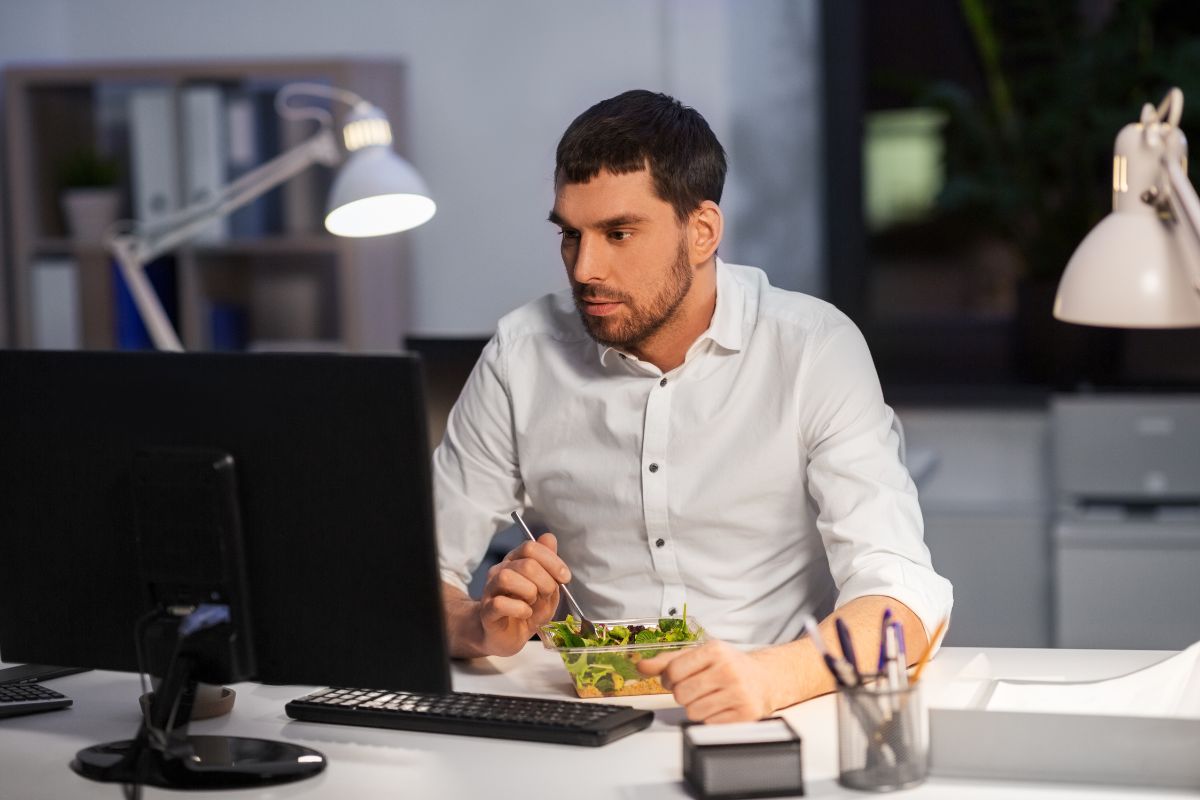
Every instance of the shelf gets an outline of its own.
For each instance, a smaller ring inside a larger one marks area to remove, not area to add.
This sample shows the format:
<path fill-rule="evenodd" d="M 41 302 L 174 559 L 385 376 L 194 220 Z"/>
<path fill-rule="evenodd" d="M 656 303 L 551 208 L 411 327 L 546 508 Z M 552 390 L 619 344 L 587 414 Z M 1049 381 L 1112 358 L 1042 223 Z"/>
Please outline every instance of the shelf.
<path fill-rule="evenodd" d="M 337 255 L 346 244 L 332 236 L 317 234 L 305 235 L 289 235 L 247 239 L 232 239 L 222 243 L 186 244 L 179 249 L 191 248 L 198 256 L 209 257 L 225 255 L 243 256 L 304 254 Z M 41 237 L 34 242 L 34 256 L 69 256 L 82 251 L 89 254 L 99 253 L 105 251 L 104 245 L 95 244 L 79 247 L 66 237 Z"/>
<path fill-rule="evenodd" d="M 346 244 L 330 235 L 312 234 L 310 235 L 298 235 L 276 236 L 248 239 L 231 239 L 225 242 L 186 245 L 195 251 L 197 255 L 205 257 L 228 255 L 243 255 L 260 256 L 302 254 L 323 254 L 336 255 L 341 253 Z"/>
<path fill-rule="evenodd" d="M 344 88 L 374 102 L 391 119 L 396 149 L 404 153 L 404 69 L 398 61 L 366 58 L 270 59 L 229 59 L 83 63 L 4 68 L 4 140 L 8 166 L 0 192 L 11 223 L 7 230 L 12 274 L 0 278 L 12 291 L 0 300 L 12 314 L 13 345 L 36 348 L 35 309 L 72 307 L 35 302 L 34 291 L 45 293 L 35 273 L 40 261 L 74 261 L 81 346 L 100 350 L 116 346 L 118 325 L 130 311 L 116 299 L 110 253 L 99 242 L 80 247 L 65 232 L 56 176 L 72 153 L 94 149 L 118 161 L 121 173 L 122 217 L 135 214 L 151 195 L 144 177 L 150 169 L 135 154 L 168 152 L 178 169 L 162 169 L 161 195 L 181 204 L 189 182 L 227 173 L 227 181 L 307 138 L 310 127 L 279 119 L 274 112 L 273 91 L 290 81 L 307 80 Z M 227 230 L 237 236 L 221 242 L 190 242 L 176 249 L 177 330 L 190 350 L 214 346 L 213 307 L 225 304 L 246 307 L 245 335 L 262 339 L 299 339 L 295 346 L 322 350 L 367 351 L 398 350 L 405 331 L 406 244 L 400 236 L 369 242 L 336 238 L 323 230 L 324 201 L 334 174 L 328 167 L 316 165 L 230 215 Z M 186 146 L 191 129 L 224 143 L 216 157 L 200 158 Z M 132 135 L 137 131 L 168 131 L 157 139 Z M 337 118 L 347 110 L 331 108 Z M 237 149 L 229 138 L 237 131 Z"/>
<path fill-rule="evenodd" d="M 34 241 L 33 249 L 35 257 L 46 256 L 61 256 L 72 255 L 79 251 L 68 237 L 43 237 Z M 87 249 L 102 249 L 98 247 L 90 247 Z"/>

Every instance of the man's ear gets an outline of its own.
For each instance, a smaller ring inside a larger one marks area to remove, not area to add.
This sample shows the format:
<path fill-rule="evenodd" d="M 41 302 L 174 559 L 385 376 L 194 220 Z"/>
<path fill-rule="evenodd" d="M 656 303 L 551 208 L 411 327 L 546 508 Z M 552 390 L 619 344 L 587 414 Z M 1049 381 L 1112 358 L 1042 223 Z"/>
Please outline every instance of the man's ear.
<path fill-rule="evenodd" d="M 723 216 L 718 205 L 710 200 L 705 200 L 689 215 L 687 235 L 688 239 L 689 261 L 692 265 L 699 265 L 708 262 L 716 253 L 723 234 Z"/>

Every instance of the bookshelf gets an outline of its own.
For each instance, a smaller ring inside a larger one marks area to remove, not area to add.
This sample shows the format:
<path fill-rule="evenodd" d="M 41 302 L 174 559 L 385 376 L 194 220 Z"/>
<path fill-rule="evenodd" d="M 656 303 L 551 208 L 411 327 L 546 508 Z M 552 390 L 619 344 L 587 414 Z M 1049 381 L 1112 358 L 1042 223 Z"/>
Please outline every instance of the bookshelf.
<path fill-rule="evenodd" d="M 0 309 L 0 324 L 11 313 L 12 347 L 38 347 L 38 314 L 46 314 L 38 277 L 47 264 L 70 267 L 73 289 L 67 294 L 80 347 L 105 350 L 120 346 L 119 317 L 130 312 L 117 301 L 117 278 L 108 253 L 97 243 L 78 242 L 70 236 L 59 204 L 61 164 L 82 149 L 98 152 L 118 162 L 122 220 L 136 218 L 160 176 L 176 208 L 193 189 L 197 159 L 187 137 L 199 138 L 185 98 L 208 94 L 212 115 L 203 122 L 211 138 L 219 133 L 220 158 L 210 157 L 204 165 L 210 180 L 225 182 L 312 134 L 316 124 L 281 120 L 273 111 L 274 92 L 290 81 L 311 81 L 349 89 L 383 109 L 392 124 L 397 152 L 405 154 L 404 69 L 398 61 L 366 59 L 305 59 L 275 61 L 235 60 L 17 65 L 4 69 L 5 108 L 7 236 L 10 256 L 7 304 Z M 358 240 L 333 237 L 322 229 L 325 195 L 333 177 L 330 168 L 315 166 L 226 219 L 227 224 L 173 252 L 175 325 L 187 350 L 207 350 L 216 346 L 216 309 L 234 312 L 244 333 L 232 347 L 249 349 L 396 350 L 404 334 L 405 234 Z M 151 174 L 144 152 L 148 130 L 171 155 L 169 168 Z M 169 98 L 161 126 L 133 108 L 148 95 Z M 328 108 L 338 117 L 347 110 L 335 105 Z"/>

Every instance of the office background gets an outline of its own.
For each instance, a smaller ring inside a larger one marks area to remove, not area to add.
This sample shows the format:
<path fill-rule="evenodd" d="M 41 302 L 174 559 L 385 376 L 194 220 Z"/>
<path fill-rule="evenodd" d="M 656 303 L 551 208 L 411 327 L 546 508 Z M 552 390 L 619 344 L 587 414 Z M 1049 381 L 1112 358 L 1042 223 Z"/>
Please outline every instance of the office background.
<path fill-rule="evenodd" d="M 946 187 L 963 177 L 963 121 L 929 99 L 947 82 L 959 87 L 987 130 L 996 85 L 963 4 L 948 1 L 891 3 L 766 0 L 627 0 L 615 2 L 348 0 L 335 4 L 162 0 L 0 0 L 0 64 L 352 57 L 398 59 L 404 63 L 404 153 L 426 177 L 440 208 L 431 223 L 407 233 L 402 289 L 392 299 L 406 336 L 429 358 L 434 432 L 478 344 L 504 312 L 563 283 L 554 230 L 543 218 L 551 203 L 553 148 L 570 119 L 596 100 L 635 86 L 667 92 L 702 111 L 729 152 L 724 258 L 765 268 L 775 284 L 829 298 L 850 313 L 868 335 L 888 395 L 908 427 L 911 467 L 920 487 L 935 564 L 957 584 L 957 604 L 950 644 L 1037 646 L 1064 642 L 1056 618 L 1063 546 L 1056 532 L 1082 501 L 1062 493 L 1055 453 L 1055 393 L 1137 393 L 1140 400 L 1180 399 L 1173 444 L 1188 448 L 1195 425 L 1186 401 L 1199 378 L 1195 333 L 1085 331 L 1050 321 L 1045 280 L 1035 281 L 1031 244 L 1001 229 L 957 223 L 997 218 L 997 208 L 946 205 Z M 1043 30 L 1026 23 L 1024 4 L 998 4 L 991 38 L 1007 55 L 1066 34 L 1079 46 L 1057 60 L 1044 48 L 1032 63 L 1076 68 L 1073 52 L 1093 59 L 1091 75 L 1105 75 L 1095 42 L 1120 64 L 1150 24 L 1153 54 L 1172 56 L 1108 77 L 1125 94 L 1101 97 L 1087 81 L 1032 85 L 1013 71 L 1005 74 L 1013 104 L 1028 120 L 1061 107 L 1058 150 L 1031 135 L 1017 151 L 1084 152 L 1080 183 L 1034 189 L 1067 205 L 1092 193 L 1087 213 L 1103 213 L 1112 136 L 1173 81 L 1187 89 L 1196 55 L 1185 39 L 1199 30 L 1184 3 L 1082 2 L 1057 9 Z M 1098 586 L 1131 581 L 1130 558 L 1170 603 L 1196 608 L 1200 542 L 1174 535 L 1198 529 L 1200 487 L 1171 501 L 1171 572 L 1145 563 L 1161 537 L 1123 538 L 1090 573 Z M 1158 524 L 1159 512 L 1138 483 L 1146 471 L 1165 470 L 1149 456 L 1130 477 L 1140 506 L 1104 508 L 1112 519 Z M 6 282 L 0 312 L 0 343 L 14 343 L 12 250 L 0 228 Z M 1172 641 L 1094 641 L 1097 646 L 1182 646 L 1200 635 L 1189 629 Z M 1189 491 L 1199 477 L 1178 460 L 1171 478 Z M 1128 626 L 1141 616 L 1171 610 L 1154 606 L 1130 609 Z M 0 196 L 0 224 L 7 224 L 10 198 Z M 1004 183 L 984 184 L 993 198 Z"/>
<path fill-rule="evenodd" d="M 408 155 L 434 189 L 440 212 L 431 222 L 409 234 L 413 267 L 404 299 L 414 336 L 487 336 L 500 316 L 529 298 L 561 286 L 554 228 L 544 220 L 551 204 L 554 146 L 570 120 L 592 103 L 634 86 L 667 92 L 700 109 L 734 156 L 727 188 L 730 238 L 724 250 L 747 263 L 771 263 L 778 283 L 809 291 L 820 291 L 818 116 L 808 112 L 819 101 L 816 3 L 764 2 L 748 13 L 734 2 L 644 2 L 586 3 L 356 0 L 330 5 L 268 0 L 261 2 L 98 2 L 7 0 L 1 4 L 0 61 L 273 58 L 336 56 L 399 58 L 406 66 Z"/>

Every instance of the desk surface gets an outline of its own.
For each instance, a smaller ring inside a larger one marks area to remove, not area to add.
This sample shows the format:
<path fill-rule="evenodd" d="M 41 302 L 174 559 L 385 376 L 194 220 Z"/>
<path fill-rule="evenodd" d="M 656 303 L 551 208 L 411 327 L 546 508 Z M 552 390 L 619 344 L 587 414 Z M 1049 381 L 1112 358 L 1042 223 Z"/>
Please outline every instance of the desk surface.
<path fill-rule="evenodd" d="M 146 798 L 338 798 L 535 798 L 644 800 L 689 797 L 681 781 L 680 709 L 667 696 L 622 698 L 620 702 L 657 711 L 652 728 L 598 749 L 295 722 L 284 716 L 283 705 L 311 688 L 271 686 L 236 684 L 238 698 L 231 716 L 194 724 L 191 731 L 290 740 L 321 750 L 330 759 L 327 769 L 314 779 L 258 792 L 182 794 L 147 788 Z M 0 799 L 120 797 L 118 787 L 84 781 L 67 767 L 76 750 L 95 743 L 132 737 L 138 725 L 136 675 L 108 672 L 88 672 L 48 682 L 76 701 L 70 710 L 0 720 Z M 1162 652 L 945 648 L 928 668 L 924 682 L 933 693 L 979 654 L 986 654 L 993 677 L 1085 680 L 1111 677 L 1155 663 L 1168 655 Z M 559 658 L 533 642 L 516 657 L 479 659 L 454 665 L 454 686 L 456 690 L 532 696 L 574 698 Z M 837 786 L 836 727 L 833 699 L 827 695 L 782 712 L 802 734 L 807 797 L 864 796 Z M 934 778 L 904 796 L 918 798 L 1051 798 L 1060 799 L 1196 797 L 1191 793 L 1075 785 L 977 782 Z"/>

